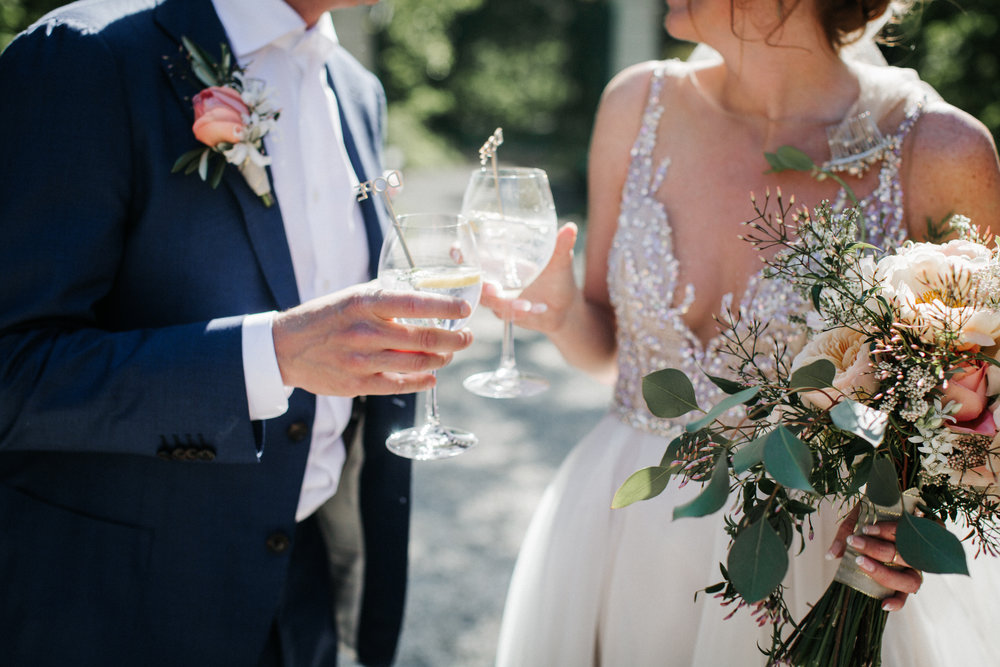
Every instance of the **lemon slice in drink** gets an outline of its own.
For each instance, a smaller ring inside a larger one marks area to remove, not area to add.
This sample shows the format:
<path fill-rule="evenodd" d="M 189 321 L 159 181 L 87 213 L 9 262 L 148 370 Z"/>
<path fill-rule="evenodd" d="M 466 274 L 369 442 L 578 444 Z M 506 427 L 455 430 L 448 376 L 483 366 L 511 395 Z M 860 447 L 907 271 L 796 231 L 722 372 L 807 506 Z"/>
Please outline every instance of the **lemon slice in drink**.
<path fill-rule="evenodd" d="M 415 276 L 413 283 L 417 289 L 453 289 L 466 287 L 474 285 L 480 282 L 481 278 L 479 272 L 475 271 L 468 272 L 428 273 Z"/>

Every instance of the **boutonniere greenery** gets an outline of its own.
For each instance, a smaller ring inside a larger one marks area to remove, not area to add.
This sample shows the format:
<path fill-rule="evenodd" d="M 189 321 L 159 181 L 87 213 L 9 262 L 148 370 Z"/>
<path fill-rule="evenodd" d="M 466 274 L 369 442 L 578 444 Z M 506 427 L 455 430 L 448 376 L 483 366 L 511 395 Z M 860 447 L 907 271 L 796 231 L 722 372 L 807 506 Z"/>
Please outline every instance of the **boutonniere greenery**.
<path fill-rule="evenodd" d="M 184 153 L 173 165 L 172 172 L 196 173 L 213 187 L 217 187 L 222 178 L 227 163 L 237 166 L 251 188 L 261 199 L 266 206 L 271 206 L 274 201 L 265 167 L 271 162 L 264 151 L 263 137 L 274 128 L 280 112 L 269 105 L 268 90 L 263 81 L 245 76 L 245 72 L 234 60 L 226 44 L 221 44 L 221 59 L 217 62 L 205 51 L 186 37 L 181 38 L 194 75 L 207 87 L 192 98 L 195 120 L 192 128 L 195 138 L 205 146 Z"/>

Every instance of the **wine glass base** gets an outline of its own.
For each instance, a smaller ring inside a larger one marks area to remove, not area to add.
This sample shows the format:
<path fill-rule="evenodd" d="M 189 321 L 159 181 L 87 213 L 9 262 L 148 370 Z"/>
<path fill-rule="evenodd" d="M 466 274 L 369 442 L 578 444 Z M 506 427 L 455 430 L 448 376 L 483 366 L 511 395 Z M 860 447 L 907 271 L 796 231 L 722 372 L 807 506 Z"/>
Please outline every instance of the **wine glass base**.
<path fill-rule="evenodd" d="M 455 456 L 478 444 L 478 438 L 472 433 L 458 429 L 444 426 L 430 424 L 393 433 L 386 441 L 387 448 L 399 456 L 416 460 L 436 460 Z"/>
<path fill-rule="evenodd" d="M 499 369 L 494 371 L 475 374 L 464 379 L 463 386 L 470 392 L 480 396 L 494 398 L 513 398 L 534 396 L 547 390 L 551 384 L 546 379 L 538 375 L 522 372 L 518 370 Z"/>

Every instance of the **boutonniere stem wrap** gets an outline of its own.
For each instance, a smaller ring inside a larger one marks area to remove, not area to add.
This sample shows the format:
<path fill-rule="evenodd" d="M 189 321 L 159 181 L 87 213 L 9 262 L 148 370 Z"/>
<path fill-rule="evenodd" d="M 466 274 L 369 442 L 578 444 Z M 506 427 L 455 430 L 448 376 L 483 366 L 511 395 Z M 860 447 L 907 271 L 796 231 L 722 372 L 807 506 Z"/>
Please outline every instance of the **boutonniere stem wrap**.
<path fill-rule="evenodd" d="M 195 138 L 204 145 L 183 154 L 173 165 L 172 172 L 196 173 L 213 187 L 218 187 L 228 163 L 237 167 L 250 187 L 266 206 L 274 204 L 266 169 L 271 160 L 264 151 L 263 138 L 274 126 L 281 112 L 269 106 L 267 86 L 260 80 L 245 76 L 244 70 L 235 64 L 227 46 L 221 44 L 221 59 L 217 62 L 206 52 L 187 38 L 181 37 L 194 74 L 207 87 L 192 98 L 195 118 L 192 129 Z"/>

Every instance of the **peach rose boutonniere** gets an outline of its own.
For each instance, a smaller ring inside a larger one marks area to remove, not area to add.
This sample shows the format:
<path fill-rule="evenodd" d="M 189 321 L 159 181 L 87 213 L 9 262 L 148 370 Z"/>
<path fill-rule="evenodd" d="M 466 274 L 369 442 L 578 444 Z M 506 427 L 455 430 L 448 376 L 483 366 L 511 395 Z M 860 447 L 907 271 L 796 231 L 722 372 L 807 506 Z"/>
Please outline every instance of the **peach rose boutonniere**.
<path fill-rule="evenodd" d="M 196 77 L 207 87 L 192 98 L 195 119 L 192 128 L 194 137 L 205 146 L 184 153 L 173 165 L 172 172 L 196 173 L 214 188 L 218 186 L 227 164 L 236 165 L 251 188 L 267 207 L 274 202 L 265 167 L 271 162 L 263 148 L 263 138 L 274 126 L 281 112 L 269 106 L 267 89 L 262 81 L 245 76 L 244 70 L 234 63 L 227 46 L 221 45 L 222 58 L 218 63 L 202 49 L 183 36 L 182 42 Z"/>

